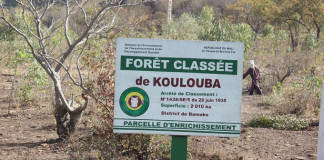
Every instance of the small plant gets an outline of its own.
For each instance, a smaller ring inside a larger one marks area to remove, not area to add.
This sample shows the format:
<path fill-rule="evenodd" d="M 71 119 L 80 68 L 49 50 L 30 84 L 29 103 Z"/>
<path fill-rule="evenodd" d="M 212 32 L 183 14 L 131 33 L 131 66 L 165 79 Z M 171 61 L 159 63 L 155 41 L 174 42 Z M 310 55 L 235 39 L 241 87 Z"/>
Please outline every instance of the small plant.
<path fill-rule="evenodd" d="M 315 33 L 309 33 L 311 34 L 307 34 L 304 38 L 304 41 L 302 43 L 302 50 L 308 51 L 306 50 L 312 50 L 316 47 L 318 46 L 316 39 L 316 37 Z"/>
<path fill-rule="evenodd" d="M 306 129 L 309 125 L 309 123 L 307 121 L 303 120 L 297 120 L 293 115 L 277 116 L 279 115 L 275 116 L 273 122 L 274 122 L 273 127 L 273 128 L 278 129 L 283 129 L 297 131 L 304 129 Z"/>
<path fill-rule="evenodd" d="M 152 137 L 150 145 L 150 150 L 153 152 L 150 155 L 151 158 L 156 159 L 170 159 L 171 157 L 171 146 L 170 139 L 163 135 L 157 135 Z"/>
<path fill-rule="evenodd" d="M 269 116 L 262 115 L 260 116 L 259 116 L 252 118 L 248 124 L 249 126 L 253 127 L 268 128 L 272 127 L 273 123 L 271 119 L 272 118 L 267 117 Z"/>
<path fill-rule="evenodd" d="M 24 107 L 29 106 L 33 103 L 38 104 L 39 100 L 42 100 L 46 98 L 46 95 L 44 95 L 45 91 L 47 91 L 50 87 L 49 79 L 46 75 L 45 71 L 41 69 L 40 65 L 35 62 L 37 61 L 34 61 L 28 64 L 25 64 L 29 66 L 27 74 L 23 74 L 24 79 L 23 83 L 20 87 L 20 88 L 16 93 L 17 96 L 19 100 L 20 105 Z M 37 95 L 42 94 L 42 97 Z"/>
<path fill-rule="evenodd" d="M 263 28 L 262 33 L 263 37 L 266 37 L 270 35 L 273 35 L 274 31 L 274 26 L 270 25 L 267 25 Z"/>
<path fill-rule="evenodd" d="M 283 90 L 283 88 L 280 82 L 279 83 L 278 81 L 276 86 L 273 86 L 273 92 L 276 96 L 277 95 L 281 93 L 279 92 Z"/>
<path fill-rule="evenodd" d="M 248 125 L 252 127 L 269 128 L 279 129 L 286 130 L 290 130 L 297 131 L 305 129 L 309 126 L 309 123 L 308 122 L 304 120 L 300 120 L 296 119 L 294 115 L 290 115 L 280 116 L 281 115 L 271 116 L 261 115 L 251 119 L 248 123 Z"/>
<path fill-rule="evenodd" d="M 22 86 L 21 86 L 19 91 L 18 92 L 19 99 L 20 105 L 24 107 L 29 106 L 32 101 L 32 89 L 31 85 L 24 85 Z"/>
<path fill-rule="evenodd" d="M 261 104 L 265 106 L 270 106 L 275 104 L 274 96 L 264 96 L 263 95 Z"/>

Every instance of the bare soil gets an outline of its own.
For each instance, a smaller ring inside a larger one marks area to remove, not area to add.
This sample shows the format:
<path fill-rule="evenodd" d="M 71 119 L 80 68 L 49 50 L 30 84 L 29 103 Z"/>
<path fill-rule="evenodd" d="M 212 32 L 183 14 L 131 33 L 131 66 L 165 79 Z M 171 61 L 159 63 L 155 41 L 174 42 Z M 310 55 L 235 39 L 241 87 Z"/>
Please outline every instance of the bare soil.
<path fill-rule="evenodd" d="M 55 121 L 53 115 L 53 110 L 51 106 L 40 106 L 25 108 L 14 107 L 10 108 L 10 115 L 8 115 L 9 98 L 11 91 L 11 86 L 10 77 L 1 73 L 0 78 L 0 160 L 15 159 L 92 159 L 96 159 L 96 151 L 83 153 L 79 150 L 73 150 L 73 143 L 69 142 L 58 142 L 55 127 Z M 241 137 L 237 138 L 201 137 L 193 136 L 189 138 L 189 142 L 188 150 L 190 154 L 190 159 L 218 159 L 271 160 L 276 159 L 291 160 L 303 159 L 311 160 L 316 159 L 318 130 L 318 127 L 311 127 L 307 130 L 303 131 L 297 131 L 275 130 L 267 128 L 250 128 L 243 125 Z M 262 114 L 271 114 L 275 110 L 270 106 L 260 106 L 261 96 L 249 96 L 244 89 L 242 101 L 242 123 L 250 118 Z M 80 124 L 78 129 L 80 137 L 92 134 L 91 125 L 86 125 Z M 133 156 L 126 159 L 135 159 Z"/>

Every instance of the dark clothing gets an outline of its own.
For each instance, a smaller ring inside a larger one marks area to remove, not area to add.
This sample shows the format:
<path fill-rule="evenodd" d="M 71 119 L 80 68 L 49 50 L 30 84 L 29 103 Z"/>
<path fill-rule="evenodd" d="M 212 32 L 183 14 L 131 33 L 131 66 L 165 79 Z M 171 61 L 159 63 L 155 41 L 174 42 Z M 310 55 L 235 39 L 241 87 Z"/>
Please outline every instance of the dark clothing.
<path fill-rule="evenodd" d="M 261 90 L 259 86 L 260 78 L 261 78 L 260 74 L 259 69 L 255 67 L 253 68 L 250 67 L 243 76 L 243 80 L 247 75 L 250 75 L 252 79 L 252 81 L 251 86 L 249 91 L 249 95 L 253 95 L 253 92 L 255 88 L 261 96 L 262 95 L 263 95 Z"/>

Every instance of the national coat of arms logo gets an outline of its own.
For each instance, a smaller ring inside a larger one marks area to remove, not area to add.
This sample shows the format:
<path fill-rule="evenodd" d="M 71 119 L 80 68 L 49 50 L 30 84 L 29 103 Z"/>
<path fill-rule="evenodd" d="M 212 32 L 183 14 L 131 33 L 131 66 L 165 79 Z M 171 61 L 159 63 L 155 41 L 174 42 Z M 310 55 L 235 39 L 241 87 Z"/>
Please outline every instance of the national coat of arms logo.
<path fill-rule="evenodd" d="M 123 112 L 128 115 L 134 117 L 139 116 L 145 113 L 147 110 L 149 106 L 149 98 L 147 94 L 143 89 L 136 87 L 131 87 L 122 92 L 122 93 L 119 100 L 120 106 Z"/>

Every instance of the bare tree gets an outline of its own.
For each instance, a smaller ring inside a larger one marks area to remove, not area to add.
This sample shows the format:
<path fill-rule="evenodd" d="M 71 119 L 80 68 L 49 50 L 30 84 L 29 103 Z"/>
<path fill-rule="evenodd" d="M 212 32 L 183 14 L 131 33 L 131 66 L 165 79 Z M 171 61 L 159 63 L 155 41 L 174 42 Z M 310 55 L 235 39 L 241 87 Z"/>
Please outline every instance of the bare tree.
<path fill-rule="evenodd" d="M 1 9 L 0 14 L 0 23 L 8 26 L 22 36 L 27 45 L 27 51 L 31 53 L 36 61 L 38 62 L 52 80 L 55 91 L 54 105 L 55 109 L 55 117 L 57 125 L 57 133 L 60 139 L 67 139 L 75 131 L 77 122 L 78 122 L 82 112 L 87 108 L 89 99 L 87 95 L 92 96 L 90 89 L 86 87 L 83 75 L 81 74 L 80 59 L 84 53 L 86 46 L 89 46 L 89 40 L 98 37 L 99 34 L 108 32 L 115 28 L 116 18 L 121 8 L 127 6 L 133 6 L 155 0 L 65 0 L 16 0 L 16 1 L 21 12 L 23 24 L 19 26 L 12 22 L 6 13 L 6 9 L 0 4 Z M 76 94 L 72 94 L 72 98 L 68 99 L 68 96 L 62 88 L 62 82 L 60 72 L 64 70 L 75 86 L 79 87 L 82 91 L 83 104 L 77 105 L 75 101 Z M 72 34 L 71 24 L 73 17 L 82 17 L 82 22 L 78 22 L 84 26 L 77 31 L 78 35 Z M 75 78 L 67 66 L 67 59 L 74 55 L 77 57 L 75 61 L 76 70 L 78 74 Z M 59 34 L 64 35 L 63 38 L 54 43 L 49 40 Z M 59 9 L 64 7 L 64 11 Z"/>

